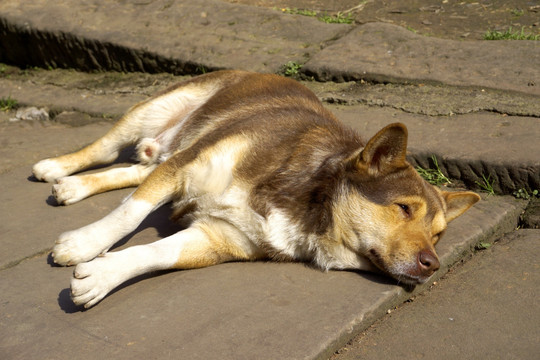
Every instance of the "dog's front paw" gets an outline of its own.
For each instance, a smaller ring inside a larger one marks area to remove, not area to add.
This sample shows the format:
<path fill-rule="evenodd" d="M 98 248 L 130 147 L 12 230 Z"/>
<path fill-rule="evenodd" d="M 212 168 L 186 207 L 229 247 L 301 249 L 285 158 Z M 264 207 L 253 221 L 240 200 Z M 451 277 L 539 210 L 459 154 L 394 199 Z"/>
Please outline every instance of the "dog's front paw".
<path fill-rule="evenodd" d="M 52 193 L 55 198 L 59 204 L 69 205 L 77 202 L 89 196 L 90 192 L 89 192 L 88 188 L 80 178 L 76 176 L 69 176 L 58 179 L 52 188 Z"/>
<path fill-rule="evenodd" d="M 108 293 L 118 285 L 121 280 L 117 275 L 122 270 L 115 267 L 114 263 L 115 253 L 108 253 L 103 256 L 86 263 L 78 264 L 74 270 L 73 276 L 71 282 L 71 295 L 73 302 L 77 305 L 84 305 L 85 309 L 94 305 L 104 298 Z"/>
<path fill-rule="evenodd" d="M 46 159 L 36 163 L 33 167 L 33 173 L 36 178 L 41 181 L 52 182 L 57 179 L 65 176 L 69 175 L 64 167 L 60 163 L 59 161 L 52 159 Z"/>
<path fill-rule="evenodd" d="M 102 249 L 99 245 L 99 239 L 97 234 L 92 234 L 88 226 L 77 230 L 71 231 L 61 234 L 52 251 L 52 256 L 55 263 L 60 265 L 67 266 L 75 265 L 84 262 L 91 260 L 108 249 Z"/>

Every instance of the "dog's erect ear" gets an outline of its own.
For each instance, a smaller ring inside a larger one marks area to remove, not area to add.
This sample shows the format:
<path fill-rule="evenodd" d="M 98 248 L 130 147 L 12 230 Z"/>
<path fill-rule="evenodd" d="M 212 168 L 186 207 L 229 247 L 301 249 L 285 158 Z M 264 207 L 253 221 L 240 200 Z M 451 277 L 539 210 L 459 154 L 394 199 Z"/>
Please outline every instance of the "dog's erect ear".
<path fill-rule="evenodd" d="M 442 194 L 447 206 L 446 221 L 449 222 L 461 215 L 466 211 L 473 205 L 480 200 L 480 196 L 478 194 L 471 192 L 451 192 L 443 191 Z"/>
<path fill-rule="evenodd" d="M 358 165 L 361 169 L 365 167 L 370 174 L 374 174 L 378 172 L 384 172 L 384 170 L 393 167 L 400 167 L 404 165 L 406 161 L 406 152 L 408 132 L 404 124 L 398 123 L 393 123 L 383 128 L 374 136 L 370 139 L 358 158 Z"/>

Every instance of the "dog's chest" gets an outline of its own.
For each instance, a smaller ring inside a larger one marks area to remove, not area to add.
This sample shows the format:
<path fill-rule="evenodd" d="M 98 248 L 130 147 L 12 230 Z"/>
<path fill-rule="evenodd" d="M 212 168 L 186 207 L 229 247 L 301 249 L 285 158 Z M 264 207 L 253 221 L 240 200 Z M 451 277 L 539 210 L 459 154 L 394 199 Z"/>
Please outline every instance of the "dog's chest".
<path fill-rule="evenodd" d="M 252 208 L 249 201 L 250 191 L 234 184 L 220 194 L 205 194 L 181 201 L 191 201 L 197 204 L 196 209 L 192 214 L 195 219 L 203 218 L 207 221 L 218 219 L 231 224 L 245 236 L 240 239 L 233 239 L 236 244 L 247 250 L 256 247 L 267 256 L 285 260 L 314 262 L 318 266 L 324 269 L 361 269 L 366 268 L 366 260 L 338 242 L 334 242 L 328 237 L 318 235 L 314 233 L 306 233 L 302 231 L 302 227 L 282 209 L 272 208 L 267 215 L 263 217 Z"/>
<path fill-rule="evenodd" d="M 278 209 L 271 209 L 268 215 L 263 216 L 254 210 L 250 204 L 251 188 L 240 181 L 233 179 L 222 173 L 220 177 L 206 179 L 203 183 L 199 182 L 195 184 L 195 179 L 190 179 L 191 184 L 186 187 L 188 191 L 175 202 L 175 208 L 189 208 L 191 203 L 195 205 L 190 215 L 194 220 L 203 219 L 210 221 L 217 219 L 224 221 L 232 225 L 244 235 L 250 243 L 262 249 L 269 250 L 272 255 L 278 255 L 282 257 L 299 260 L 305 260 L 309 258 L 308 254 L 312 253 L 308 244 L 310 236 L 301 232 L 299 227 L 282 211 Z M 221 191 L 206 191 L 210 189 Z M 204 191 L 200 188 L 204 186 Z"/>
<path fill-rule="evenodd" d="M 191 217 L 195 220 L 203 218 L 207 221 L 218 219 L 231 224 L 243 234 L 242 240 L 234 241 L 247 249 L 254 245 L 269 256 L 275 256 L 279 258 L 302 261 L 313 261 L 322 268 L 349 268 L 358 266 L 358 257 L 338 242 L 333 242 L 329 234 L 323 235 L 305 231 L 305 227 L 300 223 L 301 219 L 294 216 L 292 212 L 272 205 L 272 193 L 264 194 L 269 199 L 263 200 L 268 208 L 264 216 L 251 207 L 253 188 L 252 181 L 236 177 L 235 172 L 246 153 L 251 151 L 251 144 L 244 138 L 238 137 L 225 139 L 203 153 L 192 163 L 184 168 L 182 193 L 175 202 L 175 207 L 190 209 Z"/>

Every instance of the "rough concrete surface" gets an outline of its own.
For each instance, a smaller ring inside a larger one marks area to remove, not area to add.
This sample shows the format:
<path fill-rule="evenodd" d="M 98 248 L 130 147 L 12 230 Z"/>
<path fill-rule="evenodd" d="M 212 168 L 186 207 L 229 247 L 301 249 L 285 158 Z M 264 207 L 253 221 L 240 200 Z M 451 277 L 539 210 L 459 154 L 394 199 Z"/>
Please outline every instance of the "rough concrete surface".
<path fill-rule="evenodd" d="M 379 82 L 445 83 L 450 85 L 484 87 L 516 91 L 540 95 L 540 87 L 538 83 L 540 76 L 540 70 L 536 64 L 540 63 L 540 45 L 536 42 L 509 42 L 503 47 L 495 42 L 467 42 L 424 37 L 392 24 L 370 23 L 358 27 L 309 59 L 304 68 L 305 72 L 321 80 L 365 80 Z M 334 56 L 337 53 L 348 53 L 346 58 Z M 354 63 L 347 60 L 355 58 Z"/>
<path fill-rule="evenodd" d="M 56 67 L 69 67 L 88 70 L 143 71 L 157 72 L 192 73 L 206 69 L 237 68 L 240 63 L 244 69 L 266 72 L 276 72 L 289 60 L 301 62 L 320 49 L 321 44 L 351 29 L 349 25 L 326 26 L 315 19 L 307 17 L 295 18 L 274 10 L 230 4 L 214 0 L 187 1 L 109 2 L 105 1 L 85 2 L 74 0 L 51 2 L 44 0 L 25 2 L 14 0 L 3 0 L 0 27 L 4 34 L 0 47 L 3 51 L 0 60 L 41 66 L 43 59 L 47 59 L 45 65 Z"/>
<path fill-rule="evenodd" d="M 539 46 L 537 41 L 504 42 L 456 41 L 479 38 L 485 24 L 513 26 L 519 22 L 533 32 L 535 7 L 520 0 L 511 0 L 504 4 L 432 2 L 420 6 L 413 0 L 378 2 L 300 0 L 275 2 L 275 9 L 266 0 L 192 1 L 181 0 L 24 2 L 5 0 L 0 7 L 0 61 L 10 64 L 0 64 L 0 166 L 0 219 L 0 357 L 8 359 L 118 358 L 263 359 L 328 359 L 337 349 L 344 358 L 532 358 L 538 351 L 538 266 L 535 256 L 540 236 L 537 230 L 519 230 L 495 245 L 489 245 L 518 226 L 538 227 L 538 202 L 484 194 L 482 202 L 452 224 L 437 247 L 442 266 L 434 279 L 439 284 L 429 291 L 430 284 L 410 290 L 380 275 L 351 272 L 321 272 L 301 264 L 232 263 L 199 270 L 150 274 L 121 286 L 94 308 L 84 312 L 69 300 L 69 279 L 72 269 L 53 266 L 48 255 L 56 237 L 63 231 L 83 226 L 102 217 L 130 193 L 130 189 L 102 194 L 68 207 L 57 207 L 47 184 L 34 182 L 29 169 L 37 160 L 75 150 L 104 134 L 127 108 L 182 78 L 172 74 L 194 74 L 222 68 L 236 68 L 278 73 L 289 60 L 302 67 L 296 75 L 342 120 L 368 138 L 382 126 L 399 120 L 409 127 L 411 163 L 433 168 L 431 157 L 435 155 L 443 172 L 453 180 L 451 186 L 464 186 L 479 191 L 484 178 L 497 194 L 530 194 L 540 188 L 540 99 Z M 136 231 L 121 241 L 114 250 L 159 239 L 181 229 L 167 220 L 170 210 L 165 206 L 147 218 Z M 15 120 L 14 100 L 20 110 L 33 105 L 49 113 L 49 121 Z M 350 10 L 357 24 L 326 24 L 315 17 Z M 376 323 L 359 339 L 346 344 L 391 309 L 391 319 Z M 316 9 L 318 16 L 301 16 L 285 9 Z M 422 30 L 433 28 L 437 38 L 422 36 L 423 31 L 404 30 L 412 25 Z M 115 166 L 125 166 L 131 155 L 129 148 Z M 130 71 L 163 72 L 159 74 L 134 73 Z M 464 266 L 451 267 L 472 257 Z M 327 79 L 354 81 L 334 83 Z M 415 300 L 400 307 L 409 297 Z"/>
<path fill-rule="evenodd" d="M 196 359 L 249 358 L 315 358 L 322 355 L 329 356 L 333 350 L 390 308 L 412 296 L 409 292 L 388 279 L 374 275 L 350 272 L 334 272 L 324 273 L 301 264 L 243 263 L 228 264 L 200 270 L 164 273 L 156 277 L 140 279 L 114 293 L 93 309 L 82 312 L 71 303 L 67 286 L 72 269 L 52 266 L 48 254 L 56 236 L 63 231 L 79 227 L 98 219 L 117 205 L 130 190 L 117 191 L 99 195 L 69 207 L 57 207 L 49 197 L 51 184 L 37 183 L 28 178 L 33 157 L 28 155 L 19 160 L 22 165 L 1 175 L 2 184 L 11 190 L 2 194 L 2 217 L 5 221 L 0 229 L 3 236 L 2 276 L 0 280 L 1 306 L 0 325 L 7 331 L 0 341 L 0 347 L 7 358 L 20 359 L 34 358 L 45 352 L 49 358 L 90 358 L 100 348 L 100 355 L 118 358 L 149 357 L 187 357 Z M 447 268 L 465 254 L 478 242 L 491 241 L 496 235 L 513 230 L 524 203 L 511 198 L 490 197 L 455 222 L 438 248 L 443 268 Z M 41 134 L 39 138 L 28 136 L 33 146 L 56 143 L 57 152 L 72 150 L 76 143 L 85 143 L 98 125 L 105 131 L 109 124 L 90 124 L 76 128 L 59 125 L 49 127 L 45 132 L 37 126 L 26 130 L 29 135 L 33 132 Z M 168 209 L 162 209 L 144 222 L 135 233 L 122 242 L 120 248 L 156 240 L 179 229 L 167 221 Z M 23 153 L 28 144 L 25 140 L 10 147 L 12 151 Z M 4 123 L 6 137 L 20 125 Z"/>
<path fill-rule="evenodd" d="M 413 32 L 426 36 L 457 40 L 482 40 L 488 31 L 498 31 L 503 32 L 512 28 L 514 32 L 523 30 L 525 34 L 535 35 L 540 33 L 539 20 L 540 7 L 536 2 L 527 0 L 509 0 L 496 2 L 487 0 L 476 1 L 414 0 L 385 0 L 384 2 L 372 0 L 251 0 L 225 0 L 231 3 L 238 3 L 278 9 L 287 11 L 291 9 L 310 10 L 320 16 L 340 13 L 344 16 L 352 17 L 356 23 L 383 22 L 399 25 Z"/>

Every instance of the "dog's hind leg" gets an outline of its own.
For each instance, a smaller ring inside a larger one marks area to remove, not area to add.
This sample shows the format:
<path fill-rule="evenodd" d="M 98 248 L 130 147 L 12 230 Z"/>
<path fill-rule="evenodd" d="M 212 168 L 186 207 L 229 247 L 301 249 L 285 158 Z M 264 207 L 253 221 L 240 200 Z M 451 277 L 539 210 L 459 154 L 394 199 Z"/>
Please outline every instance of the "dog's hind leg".
<path fill-rule="evenodd" d="M 108 133 L 93 143 L 76 152 L 58 157 L 43 160 L 35 164 L 33 168 L 33 173 L 36 179 L 50 182 L 96 165 L 111 163 L 118 157 L 120 150 L 139 141 L 144 138 L 153 139 L 167 129 L 182 123 L 194 111 L 203 104 L 220 88 L 212 82 L 205 84 L 192 83 L 188 81 L 174 89 L 136 105 L 127 112 Z M 167 143 L 162 151 L 167 152 Z M 180 131 L 181 126 L 177 126 L 176 131 Z M 156 157 L 153 153 L 151 157 Z"/>
<path fill-rule="evenodd" d="M 136 142 L 139 139 L 137 122 L 132 120 L 135 110 L 132 110 L 125 115 L 111 130 L 93 143 L 76 152 L 53 158 L 43 160 L 37 163 L 33 167 L 33 175 L 39 180 L 50 182 L 96 165 L 107 164 L 113 162 L 118 156 L 122 149 Z"/>
<path fill-rule="evenodd" d="M 58 204 L 69 205 L 93 195 L 112 190 L 137 186 L 155 169 L 156 165 L 150 165 L 136 164 L 128 167 L 116 168 L 92 174 L 68 176 L 58 179 L 53 186 L 52 192 L 58 203 Z"/>
<path fill-rule="evenodd" d="M 244 235 L 230 224 L 217 220 L 205 224 L 195 223 L 189 228 L 152 244 L 135 246 L 118 252 L 110 252 L 89 262 L 80 264 L 75 268 L 71 282 L 72 300 L 78 305 L 83 305 L 87 308 L 94 305 L 120 284 L 136 276 L 153 271 L 161 270 L 199 268 L 235 260 L 253 260 L 264 256 Z"/>

